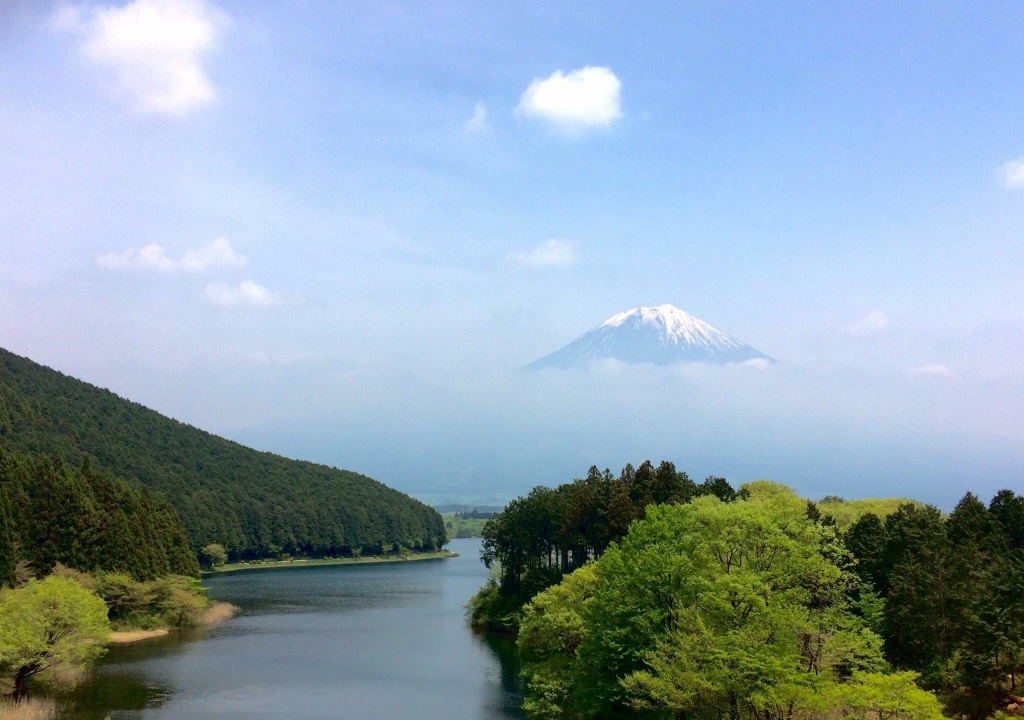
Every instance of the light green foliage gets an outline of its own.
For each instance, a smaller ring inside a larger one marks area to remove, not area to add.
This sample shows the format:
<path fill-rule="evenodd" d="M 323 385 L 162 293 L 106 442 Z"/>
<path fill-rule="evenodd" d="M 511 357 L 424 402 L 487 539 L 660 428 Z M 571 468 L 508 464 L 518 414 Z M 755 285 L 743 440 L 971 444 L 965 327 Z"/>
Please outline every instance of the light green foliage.
<path fill-rule="evenodd" d="M 915 683 L 918 674 L 911 672 L 901 672 L 892 674 L 868 673 L 855 673 L 850 681 L 837 686 L 827 695 L 828 707 L 823 708 L 823 717 L 833 716 L 845 720 L 943 720 L 941 706 L 935 695 L 919 688 Z"/>
<path fill-rule="evenodd" d="M 784 496 L 795 496 L 794 490 L 790 487 L 786 485 L 768 480 L 760 479 L 745 483 L 739 487 L 739 494 L 746 499 L 758 499 L 767 497 Z"/>
<path fill-rule="evenodd" d="M 585 608 L 598 581 L 596 566 L 591 563 L 566 576 L 562 582 L 537 595 L 524 609 L 518 642 L 524 667 L 524 678 L 531 691 L 524 700 L 524 709 L 530 717 L 569 718 L 576 716 L 572 710 L 572 698 L 577 682 L 578 665 L 573 661 L 575 651 L 583 642 L 587 632 L 584 616 Z"/>
<path fill-rule="evenodd" d="M 25 682 L 30 678 L 41 673 L 82 669 L 102 654 L 109 630 L 106 607 L 103 601 L 75 580 L 52 576 L 42 580 L 33 580 L 18 589 L 0 591 L 0 667 L 14 683 L 14 695 L 21 698 L 26 692 Z"/>
<path fill-rule="evenodd" d="M 849 559 L 833 528 L 808 519 L 806 503 L 786 487 L 761 481 L 744 487 L 747 500 L 726 504 L 713 497 L 698 498 L 688 505 L 649 506 L 646 519 L 633 525 L 620 546 L 612 546 L 583 576 L 538 595 L 526 611 L 521 639 L 530 716 L 538 718 L 626 717 L 643 713 L 712 719 L 816 716 L 833 706 L 852 676 L 870 678 L 884 667 L 879 639 L 848 606 L 847 595 L 855 579 L 843 570 Z M 897 687 L 871 680 L 894 694 L 895 702 L 913 703 Z M 867 707 L 848 699 L 849 708 Z"/>
<path fill-rule="evenodd" d="M 852 500 L 848 500 L 825 498 L 817 504 L 821 513 L 833 517 L 839 529 L 845 531 L 866 514 L 871 513 L 884 520 L 887 516 L 893 514 L 902 505 L 909 504 L 917 506 L 922 506 L 917 501 L 901 498 L 876 498 Z"/>
<path fill-rule="evenodd" d="M 227 563 L 228 555 L 223 545 L 216 543 L 209 543 L 202 548 L 199 555 L 200 562 L 205 567 L 213 568 L 222 566 Z"/>

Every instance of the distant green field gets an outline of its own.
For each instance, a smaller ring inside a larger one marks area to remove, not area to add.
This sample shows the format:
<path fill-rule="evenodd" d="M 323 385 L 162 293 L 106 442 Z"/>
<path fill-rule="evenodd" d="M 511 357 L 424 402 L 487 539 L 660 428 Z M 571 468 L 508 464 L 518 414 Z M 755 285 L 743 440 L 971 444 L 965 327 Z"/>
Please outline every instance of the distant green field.
<path fill-rule="evenodd" d="M 442 517 L 447 534 L 449 539 L 460 538 L 481 537 L 484 525 L 488 521 L 485 519 L 475 519 L 456 517 L 456 513 L 442 513 Z"/>
<path fill-rule="evenodd" d="M 831 515 L 836 521 L 837 525 L 841 530 L 845 530 L 857 522 L 865 514 L 872 513 L 883 519 L 897 510 L 899 506 L 909 503 L 916 505 L 922 505 L 918 501 L 902 498 L 871 498 L 871 499 L 823 501 L 816 504 L 823 515 Z"/>

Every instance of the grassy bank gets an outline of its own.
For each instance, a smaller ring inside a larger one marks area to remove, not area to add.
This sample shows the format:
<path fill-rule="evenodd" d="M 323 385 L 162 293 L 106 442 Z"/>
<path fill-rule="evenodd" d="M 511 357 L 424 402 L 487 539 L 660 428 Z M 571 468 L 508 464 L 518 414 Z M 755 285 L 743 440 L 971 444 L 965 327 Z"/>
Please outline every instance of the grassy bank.
<path fill-rule="evenodd" d="M 417 553 L 399 556 L 366 556 L 347 558 L 331 558 L 295 559 L 275 561 L 260 561 L 229 563 L 215 568 L 211 571 L 203 571 L 206 575 L 247 570 L 257 570 L 335 565 L 372 564 L 441 559 L 457 556 L 457 554 L 447 550 L 427 553 Z"/>

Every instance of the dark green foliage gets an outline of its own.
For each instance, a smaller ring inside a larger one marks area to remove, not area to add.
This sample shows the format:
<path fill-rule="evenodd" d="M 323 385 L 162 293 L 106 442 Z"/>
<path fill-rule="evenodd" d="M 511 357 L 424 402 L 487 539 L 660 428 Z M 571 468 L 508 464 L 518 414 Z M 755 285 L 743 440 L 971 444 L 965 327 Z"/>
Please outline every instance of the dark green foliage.
<path fill-rule="evenodd" d="M 995 495 L 990 504 L 989 510 L 998 532 L 1011 549 L 1019 549 L 1024 548 L 1024 496 L 1015 495 L 1011 490 L 1002 490 Z"/>
<path fill-rule="evenodd" d="M 436 511 L 363 475 L 252 450 L 173 420 L 118 396 L 0 350 L 0 448 L 19 450 L 34 456 L 48 454 L 75 468 L 89 458 L 95 466 L 170 502 L 184 521 L 193 555 L 210 542 L 223 544 L 232 559 L 255 559 L 285 554 L 315 556 L 389 552 L 401 547 L 417 550 L 438 550 L 446 541 L 444 523 Z M 127 518 L 113 533 L 131 543 L 145 529 Z M 69 485 L 61 501 L 74 505 L 79 490 Z"/>
<path fill-rule="evenodd" d="M 498 513 L 487 511 L 481 511 L 475 508 L 466 512 L 458 512 L 454 513 L 456 518 L 465 519 L 488 520 Z"/>
<path fill-rule="evenodd" d="M 126 573 L 137 579 L 150 579 L 167 574 L 198 575 L 199 568 L 180 519 L 166 502 L 153 500 L 149 495 L 97 471 L 87 462 L 81 467 L 72 467 L 46 457 L 32 459 L 0 449 L 0 508 L 9 508 L 7 531 L 13 538 L 14 558 L 28 562 L 36 574 L 43 575 L 59 563 L 81 571 L 108 570 Z"/>
<path fill-rule="evenodd" d="M 595 465 L 589 469 L 587 476 L 556 488 L 536 487 L 527 496 L 518 498 L 487 522 L 484 528 L 482 558 L 486 565 L 499 569 L 499 580 L 472 606 L 474 621 L 497 628 L 510 629 L 516 625 L 519 610 L 532 598 L 590 560 L 598 558 L 615 542 L 625 536 L 632 522 L 643 518 L 647 507 L 654 504 L 684 504 L 699 496 L 712 495 L 724 501 L 734 500 L 737 495 L 725 479 L 711 476 L 699 486 L 667 460 L 656 467 L 648 460 L 637 468 L 627 465 L 617 478 L 607 469 L 601 472 Z M 488 608 L 495 608 L 496 612 L 488 614 Z"/>
<path fill-rule="evenodd" d="M 877 592 L 884 593 L 888 591 L 888 573 L 883 561 L 886 537 L 884 524 L 878 516 L 872 513 L 866 513 L 845 534 L 845 544 L 857 561 L 855 570 L 860 579 Z"/>
<path fill-rule="evenodd" d="M 9 503 L 4 485 L 0 484 L 0 587 L 13 585 L 15 578 L 15 569 L 17 561 L 14 540 L 13 520 L 9 508 Z M 3 475 L 2 464 L 4 459 L 0 458 L 0 479 Z M 1 478 L 0 483 L 5 482 Z"/>
<path fill-rule="evenodd" d="M 986 718 L 1007 702 L 1008 695 L 1016 694 L 1024 664 L 1024 498 L 1006 489 L 997 493 L 987 508 L 975 495 L 968 493 L 945 520 L 936 508 L 903 505 L 883 523 L 874 515 L 864 515 L 845 535 L 846 546 L 857 560 L 856 571 L 866 587 L 872 587 L 885 599 L 882 629 L 887 659 L 898 667 L 919 671 L 926 686 L 938 691 L 951 712 L 971 718 Z"/>

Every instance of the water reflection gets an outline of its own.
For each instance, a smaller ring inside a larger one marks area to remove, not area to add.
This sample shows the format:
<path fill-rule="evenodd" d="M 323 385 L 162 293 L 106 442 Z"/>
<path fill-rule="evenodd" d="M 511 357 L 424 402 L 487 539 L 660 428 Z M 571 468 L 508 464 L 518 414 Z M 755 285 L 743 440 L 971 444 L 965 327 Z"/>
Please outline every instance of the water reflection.
<path fill-rule="evenodd" d="M 497 717 L 517 718 L 522 717 L 522 688 L 520 676 L 520 666 L 514 638 L 507 635 L 479 632 L 473 632 L 474 637 L 487 648 L 497 661 L 494 666 L 497 671 L 497 677 L 492 677 L 496 688 L 495 698 L 496 702 L 491 711 L 499 713 Z M 493 717 L 493 714 L 485 714 L 481 717 Z"/>
<path fill-rule="evenodd" d="M 373 566 L 331 566 L 244 573 L 212 577 L 207 583 L 212 598 L 240 606 L 241 616 L 211 629 L 178 633 L 112 649 L 85 684 L 68 697 L 67 720 L 155 718 L 159 720 L 269 718 L 395 718 L 503 720 L 522 717 L 514 643 L 510 637 L 473 634 L 465 621 L 463 605 L 487 577 L 478 560 L 479 540 L 457 540 L 452 546 L 462 557 L 449 560 Z"/>

